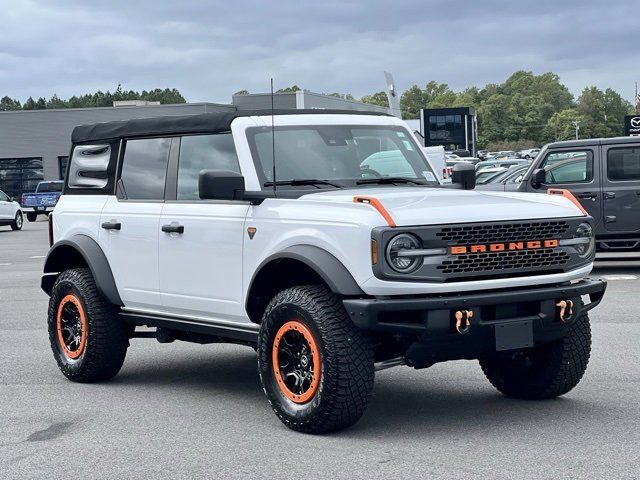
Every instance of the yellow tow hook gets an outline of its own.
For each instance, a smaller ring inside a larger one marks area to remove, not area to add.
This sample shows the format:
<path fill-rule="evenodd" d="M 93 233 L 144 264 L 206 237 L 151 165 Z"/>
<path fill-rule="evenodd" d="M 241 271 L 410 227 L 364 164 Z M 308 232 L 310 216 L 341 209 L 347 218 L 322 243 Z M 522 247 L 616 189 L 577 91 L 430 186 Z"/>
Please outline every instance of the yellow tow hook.
<path fill-rule="evenodd" d="M 573 316 L 573 302 L 570 300 L 560 300 L 555 306 L 559 308 L 559 315 L 560 319 L 563 323 L 567 323 L 571 321 Z M 566 313 L 568 309 L 568 314 Z"/>
<path fill-rule="evenodd" d="M 473 316 L 473 312 L 468 310 L 464 310 L 460 311 L 456 311 L 455 316 L 456 322 L 455 326 L 458 333 L 461 334 L 466 334 L 470 329 L 471 325 L 470 320 Z"/>

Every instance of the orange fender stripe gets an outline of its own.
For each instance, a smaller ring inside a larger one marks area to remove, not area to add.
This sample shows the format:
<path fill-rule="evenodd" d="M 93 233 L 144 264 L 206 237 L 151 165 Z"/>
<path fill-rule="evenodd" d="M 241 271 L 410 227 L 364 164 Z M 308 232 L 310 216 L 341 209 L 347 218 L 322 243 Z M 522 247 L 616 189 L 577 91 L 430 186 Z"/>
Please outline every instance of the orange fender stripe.
<path fill-rule="evenodd" d="M 395 222 L 387 210 L 377 198 L 368 196 L 357 196 L 353 198 L 355 203 L 361 203 L 368 204 L 375 208 L 381 215 L 385 220 L 390 227 L 397 227 Z"/>
<path fill-rule="evenodd" d="M 588 216 L 589 215 L 582 205 L 572 193 L 572 192 L 566 189 L 556 189 L 550 188 L 547 190 L 547 194 L 552 195 L 561 195 L 568 199 L 581 211 L 584 216 Z"/>

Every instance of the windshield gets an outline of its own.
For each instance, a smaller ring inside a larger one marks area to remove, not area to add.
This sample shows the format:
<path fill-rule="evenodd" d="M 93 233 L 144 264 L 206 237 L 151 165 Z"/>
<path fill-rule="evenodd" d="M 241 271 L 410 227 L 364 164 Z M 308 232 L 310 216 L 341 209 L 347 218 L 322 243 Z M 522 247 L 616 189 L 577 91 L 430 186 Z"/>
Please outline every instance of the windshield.
<path fill-rule="evenodd" d="M 45 183 L 41 183 L 37 185 L 36 192 L 39 193 L 63 192 L 62 191 L 63 183 L 61 182 L 49 182 Z"/>
<path fill-rule="evenodd" d="M 419 183 L 438 185 L 435 174 L 406 129 L 392 126 L 330 125 L 306 126 L 276 127 L 273 144 L 271 127 L 256 127 L 247 129 L 247 137 L 262 186 L 273 181 L 273 150 L 275 146 L 277 184 L 294 180 L 322 180 L 324 188 L 356 186 L 359 181 L 389 178 L 409 179 L 408 185 Z"/>

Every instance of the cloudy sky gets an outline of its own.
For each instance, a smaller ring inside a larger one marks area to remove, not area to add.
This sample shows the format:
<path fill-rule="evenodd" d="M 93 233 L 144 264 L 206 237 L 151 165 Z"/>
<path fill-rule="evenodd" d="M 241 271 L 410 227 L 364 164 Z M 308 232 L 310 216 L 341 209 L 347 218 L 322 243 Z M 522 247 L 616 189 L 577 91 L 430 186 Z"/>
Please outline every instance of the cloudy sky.
<path fill-rule="evenodd" d="M 0 15 L 0 96 L 8 95 L 23 101 L 29 96 L 67 96 L 99 90 L 114 90 L 119 82 L 127 89 L 178 88 L 189 101 L 229 102 L 232 93 L 243 88 L 255 92 L 267 90 L 272 75 L 278 88 L 295 84 L 316 92 L 350 92 L 356 97 L 384 89 L 383 69 L 393 73 L 400 90 L 432 80 L 449 84 L 455 90 L 502 81 L 513 71 L 523 69 L 539 73 L 554 71 L 575 95 L 587 84 L 613 88 L 632 101 L 634 82 L 640 80 L 640 51 L 638 37 L 640 13 L 635 0 L 542 0 L 530 1 L 458 0 L 453 2 L 424 0 L 367 1 L 243 0 L 209 2 L 202 0 L 3 0 Z"/>

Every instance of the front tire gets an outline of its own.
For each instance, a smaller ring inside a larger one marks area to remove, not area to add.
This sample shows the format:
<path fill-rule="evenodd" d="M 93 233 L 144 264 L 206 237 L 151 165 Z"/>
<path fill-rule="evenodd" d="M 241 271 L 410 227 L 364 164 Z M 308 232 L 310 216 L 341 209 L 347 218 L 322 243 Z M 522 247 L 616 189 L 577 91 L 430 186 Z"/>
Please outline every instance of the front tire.
<path fill-rule="evenodd" d="M 514 352 L 507 352 L 480 360 L 480 365 L 489 382 L 498 390 L 509 397 L 531 400 L 551 399 L 566 394 L 578 384 L 586 370 L 590 356 L 591 344 L 591 334 L 588 314 L 583 314 L 570 326 L 567 336 L 554 342 Z"/>
<path fill-rule="evenodd" d="M 368 336 L 356 327 L 348 316 L 339 298 L 323 286 L 299 286 L 284 290 L 273 298 L 263 315 L 258 342 L 258 363 L 261 382 L 266 395 L 275 413 L 286 426 L 294 430 L 307 433 L 324 433 L 340 430 L 356 423 L 363 414 L 371 395 L 374 381 L 374 362 L 372 348 Z"/>
<path fill-rule="evenodd" d="M 18 231 L 22 229 L 23 225 L 23 219 L 22 212 L 18 211 L 10 228 L 14 231 Z"/>
<path fill-rule="evenodd" d="M 33 212 L 27 212 L 26 217 L 27 215 L 27 220 L 30 222 L 35 222 L 37 219 L 37 213 Z"/>
<path fill-rule="evenodd" d="M 55 358 L 62 373 L 70 380 L 84 383 L 97 382 L 110 379 L 118 373 L 124 361 L 129 342 L 127 327 L 117 317 L 116 308 L 99 293 L 89 268 L 78 268 L 64 271 L 55 282 L 50 298 L 48 314 L 48 328 L 51 347 Z"/>

